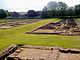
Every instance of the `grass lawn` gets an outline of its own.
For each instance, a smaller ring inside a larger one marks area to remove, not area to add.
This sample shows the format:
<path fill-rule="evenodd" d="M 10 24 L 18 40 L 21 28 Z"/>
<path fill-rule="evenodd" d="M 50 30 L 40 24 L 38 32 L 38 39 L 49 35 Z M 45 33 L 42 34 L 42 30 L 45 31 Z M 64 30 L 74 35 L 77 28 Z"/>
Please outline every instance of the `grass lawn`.
<path fill-rule="evenodd" d="M 80 48 L 80 36 L 67 36 L 53 35 L 47 35 L 39 34 L 41 35 L 37 34 L 26 34 L 27 31 L 31 31 L 41 26 L 43 26 L 43 25 L 53 21 L 57 21 L 57 19 L 45 19 L 47 20 L 42 20 L 39 22 L 34 23 L 30 24 L 17 27 L 10 29 L 5 30 L 1 29 L 0 30 L 0 50 L 1 50 L 8 46 L 12 44 L 23 44 L 32 45 L 36 45 L 40 46 L 38 45 L 43 46 L 58 46 L 63 47 L 76 48 Z"/>

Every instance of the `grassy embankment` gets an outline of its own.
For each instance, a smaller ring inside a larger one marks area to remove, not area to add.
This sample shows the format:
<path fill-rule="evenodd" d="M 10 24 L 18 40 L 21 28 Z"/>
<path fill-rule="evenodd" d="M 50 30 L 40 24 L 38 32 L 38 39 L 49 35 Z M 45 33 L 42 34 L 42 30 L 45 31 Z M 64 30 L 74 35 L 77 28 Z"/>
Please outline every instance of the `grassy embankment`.
<path fill-rule="evenodd" d="M 17 27 L 10 29 L 5 30 L 1 29 L 0 30 L 0 50 L 1 50 L 8 46 L 12 44 L 21 44 L 32 45 L 36 45 L 40 46 L 38 45 L 43 46 L 58 46 L 72 48 L 80 48 L 80 36 L 67 36 L 53 35 L 47 35 L 39 34 L 41 35 L 37 34 L 39 35 L 35 34 L 26 34 L 27 31 L 31 31 L 41 26 L 43 26 L 43 25 L 53 21 L 57 21 L 57 19 L 45 19 L 47 20 L 42 20 L 39 22 L 34 23 L 30 24 Z"/>

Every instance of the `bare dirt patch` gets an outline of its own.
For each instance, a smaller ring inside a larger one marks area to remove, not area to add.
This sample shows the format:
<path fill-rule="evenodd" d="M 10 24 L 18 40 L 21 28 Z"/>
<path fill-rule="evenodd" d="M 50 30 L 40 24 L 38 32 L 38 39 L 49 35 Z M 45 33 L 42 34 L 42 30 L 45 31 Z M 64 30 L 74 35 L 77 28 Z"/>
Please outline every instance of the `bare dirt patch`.
<path fill-rule="evenodd" d="M 14 27 L 12 26 L 11 26 L 7 25 L 9 26 L 4 25 L 2 26 L 0 26 L 0 29 L 8 29 Z"/>

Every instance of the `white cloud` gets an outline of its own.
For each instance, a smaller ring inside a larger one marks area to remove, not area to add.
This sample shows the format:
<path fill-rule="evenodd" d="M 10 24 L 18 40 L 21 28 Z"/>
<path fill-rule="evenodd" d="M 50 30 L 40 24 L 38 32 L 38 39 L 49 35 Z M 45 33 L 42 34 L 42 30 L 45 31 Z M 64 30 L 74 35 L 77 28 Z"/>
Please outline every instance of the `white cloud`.
<path fill-rule="evenodd" d="M 0 4 L 2 5 L 2 9 L 3 7 L 6 7 L 6 9 L 13 11 L 15 10 L 15 11 L 26 11 L 31 9 L 34 9 L 34 10 L 41 10 L 44 6 L 47 5 L 47 4 L 49 1 L 62 1 L 68 4 L 69 6 L 73 6 L 80 3 L 80 0 L 0 0 L 1 3 Z M 2 4 L 1 4 L 2 3 Z"/>
<path fill-rule="evenodd" d="M 80 0 L 65 0 L 64 2 L 68 4 L 68 6 L 73 6 L 79 4 L 80 4 Z"/>
<path fill-rule="evenodd" d="M 38 10 L 43 8 L 44 4 L 43 2 L 45 1 L 42 0 L 5 0 L 6 4 L 6 6 L 7 8 L 15 10 L 15 9 L 19 10 L 19 9 L 23 10 L 28 9 L 33 9 Z"/>

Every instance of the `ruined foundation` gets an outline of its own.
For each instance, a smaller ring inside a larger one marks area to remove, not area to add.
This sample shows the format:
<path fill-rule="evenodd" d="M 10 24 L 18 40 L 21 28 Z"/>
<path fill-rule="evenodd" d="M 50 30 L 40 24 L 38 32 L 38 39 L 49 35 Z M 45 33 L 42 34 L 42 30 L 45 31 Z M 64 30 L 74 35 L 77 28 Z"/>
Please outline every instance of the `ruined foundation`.
<path fill-rule="evenodd" d="M 40 21 L 40 19 L 34 19 L 30 20 L 23 20 L 17 21 L 19 20 L 15 21 L 16 20 L 7 22 L 1 23 L 0 24 L 0 29 L 9 29 L 15 27 L 17 27 L 23 25 L 34 23 Z"/>
<path fill-rule="evenodd" d="M 58 22 L 54 23 L 53 22 L 43 26 L 36 29 L 31 32 L 27 32 L 25 33 L 32 34 L 51 34 L 64 35 L 71 35 L 75 36 L 76 35 L 80 35 L 80 28 L 79 30 L 80 26 L 79 27 L 80 23 L 78 20 L 74 19 L 70 18 L 72 19 L 64 19 Z"/>
<path fill-rule="evenodd" d="M 55 47 L 51 47 L 43 46 L 45 47 L 41 46 L 29 46 L 25 45 L 21 46 L 18 45 L 17 47 L 19 48 L 15 49 L 16 47 L 10 50 L 7 50 L 7 53 L 6 51 L 1 55 L 0 53 L 0 60 L 80 60 L 80 49 L 76 49 L 64 48 Z M 5 54 L 8 53 L 8 55 Z M 11 51 L 12 51 L 12 52 L 11 53 Z M 6 57 L 3 57 L 4 56 Z M 1 59 L 2 58 L 4 59 Z"/>

